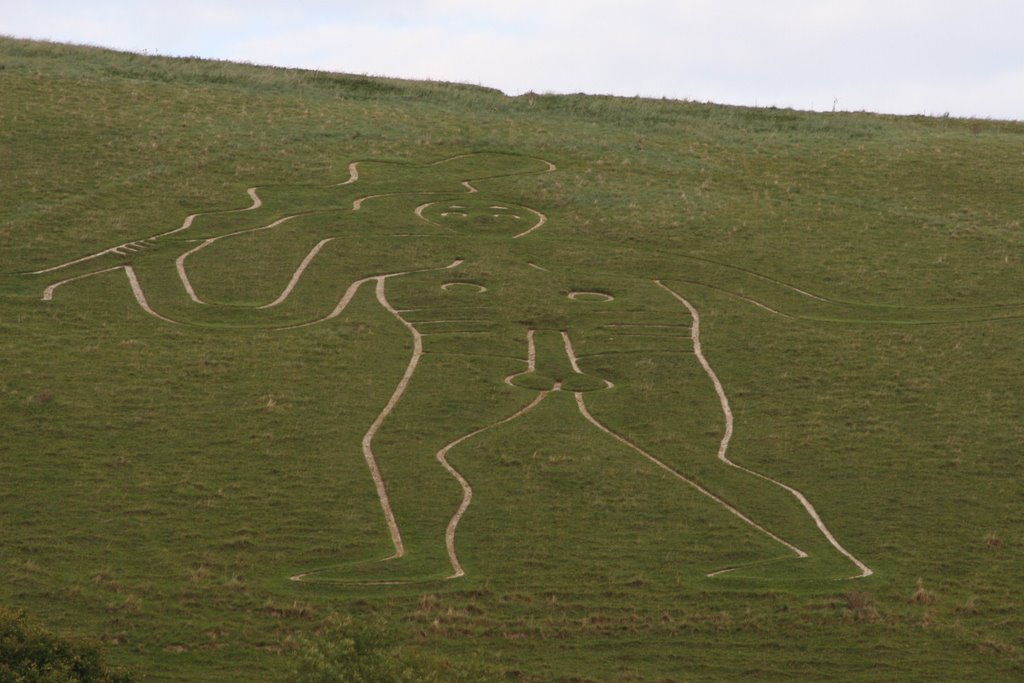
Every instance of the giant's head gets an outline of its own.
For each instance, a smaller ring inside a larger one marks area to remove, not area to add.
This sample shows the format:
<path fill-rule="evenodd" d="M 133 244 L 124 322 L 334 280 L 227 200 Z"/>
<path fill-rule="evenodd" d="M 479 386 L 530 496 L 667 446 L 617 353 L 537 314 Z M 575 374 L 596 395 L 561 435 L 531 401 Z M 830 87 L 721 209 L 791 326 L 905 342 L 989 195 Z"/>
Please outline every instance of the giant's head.
<path fill-rule="evenodd" d="M 537 210 L 521 205 L 490 199 L 473 194 L 422 204 L 415 209 L 415 213 L 419 218 L 439 227 L 461 233 L 467 233 L 471 235 L 506 236 L 514 239 L 522 237 L 540 228 L 546 221 L 546 217 Z"/>

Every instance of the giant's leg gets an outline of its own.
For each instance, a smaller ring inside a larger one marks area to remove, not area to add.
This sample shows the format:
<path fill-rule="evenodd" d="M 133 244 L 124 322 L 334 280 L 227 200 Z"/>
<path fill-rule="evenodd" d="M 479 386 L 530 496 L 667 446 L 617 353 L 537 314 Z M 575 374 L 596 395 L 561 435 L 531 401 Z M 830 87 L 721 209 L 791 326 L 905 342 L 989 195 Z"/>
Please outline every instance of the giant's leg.
<path fill-rule="evenodd" d="M 699 317 L 696 307 L 674 291 L 657 282 L 660 293 L 680 309 L 673 319 L 656 307 L 666 322 L 636 323 L 617 327 L 600 341 L 616 350 L 601 352 L 594 336 L 584 350 L 584 364 L 603 369 L 617 378 L 617 391 L 593 397 L 578 396 L 580 413 L 597 428 L 680 483 L 684 487 L 705 497 L 710 504 L 744 522 L 750 534 L 749 548 L 721 547 L 722 562 L 701 567 L 707 575 L 798 576 L 802 578 L 852 578 L 870 575 L 871 570 L 839 541 L 809 497 L 777 476 L 747 466 L 731 451 L 735 432 L 745 426 L 733 413 L 726 390 L 702 349 Z M 769 553 L 760 548 L 767 539 L 771 543 Z M 674 325 L 682 315 L 686 325 Z"/>

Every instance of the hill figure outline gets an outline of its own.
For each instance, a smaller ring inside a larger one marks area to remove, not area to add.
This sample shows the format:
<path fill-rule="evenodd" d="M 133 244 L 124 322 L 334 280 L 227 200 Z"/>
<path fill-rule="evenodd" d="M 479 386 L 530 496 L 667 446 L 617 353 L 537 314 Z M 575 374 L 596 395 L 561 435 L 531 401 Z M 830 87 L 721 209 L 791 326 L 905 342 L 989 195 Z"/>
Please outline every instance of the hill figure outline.
<path fill-rule="evenodd" d="M 708 379 L 704 401 L 718 401 L 725 429 L 716 456 L 721 464 L 760 482 L 764 487 L 785 491 L 813 524 L 829 548 L 855 569 L 829 578 L 864 578 L 874 572 L 839 542 L 806 495 L 783 482 L 732 461 L 727 454 L 735 425 L 726 392 L 702 349 L 698 308 L 680 293 L 680 284 L 715 288 L 776 316 L 795 317 L 778 306 L 702 281 L 629 272 L 629 263 L 613 274 L 594 272 L 590 289 L 576 289 L 559 272 L 564 266 L 540 250 L 511 251 L 508 245 L 525 244 L 551 226 L 546 213 L 501 195 L 502 181 L 557 172 L 554 162 L 516 154 L 467 153 L 421 166 L 369 161 L 349 163 L 347 180 L 327 185 L 249 187 L 251 204 L 244 208 L 188 215 L 180 227 L 45 267 L 28 274 L 46 281 L 40 299 L 50 301 L 85 278 L 122 273 L 139 308 L 163 323 L 201 328 L 222 325 L 260 330 L 295 330 L 338 320 L 362 289 L 372 289 L 378 305 L 405 328 L 413 348 L 403 374 L 359 445 L 377 496 L 393 552 L 385 557 L 295 573 L 291 580 L 351 583 L 388 583 L 461 578 L 467 573 L 458 545 L 459 526 L 473 503 L 473 485 L 449 457 L 481 434 L 521 420 L 554 395 L 570 396 L 583 423 L 631 452 L 779 547 L 782 554 L 756 564 L 809 558 L 810 553 L 788 539 L 788 531 L 769 528 L 744 511 L 744 502 L 715 491 L 660 455 L 611 427 L 586 403 L 589 393 L 616 389 L 612 380 L 586 371 L 587 359 L 605 352 L 593 349 L 596 329 L 627 351 L 634 338 L 697 361 Z M 462 496 L 443 527 L 419 531 L 417 545 L 434 557 L 422 567 L 404 529 L 419 524 L 402 518 L 391 501 L 395 485 L 382 470 L 375 439 L 407 394 L 423 359 L 435 351 L 456 354 L 478 335 L 481 349 L 488 348 L 488 335 L 517 340 L 524 369 L 501 378 L 506 388 L 525 394 L 519 409 L 447 439 L 432 458 L 458 486 Z M 224 301 L 196 280 L 197 261 L 228 256 L 234 247 L 287 229 L 302 230 L 303 256 L 272 301 Z M 363 247 L 374 239 L 380 247 L 367 272 L 339 278 L 331 295 L 303 286 L 327 254 L 354 239 Z M 746 276 L 769 281 L 784 294 L 835 308 L 845 305 L 750 271 Z M 528 298 L 531 315 L 525 320 L 501 320 L 502 313 Z M 581 331 L 571 324 L 581 310 L 597 310 L 607 308 Z M 444 301 L 475 298 L 493 303 L 473 308 L 446 306 Z M 615 284 L 627 278 L 644 292 L 622 295 Z M 749 567 L 726 566 L 706 573 L 711 578 Z M 591 339 L 586 356 L 576 351 L 580 336 Z M 318 313 L 291 304 L 317 300 Z M 615 318 L 615 304 L 629 303 L 630 312 Z M 393 268 L 373 266 L 400 252 Z M 512 279 L 516 286 L 503 295 L 500 281 Z M 486 273 L 501 273 L 497 283 L 487 278 Z M 447 566 L 438 574 L 440 551 Z M 418 306 L 432 297 L 435 302 L 425 309 Z M 409 288 L 430 294 L 408 296 Z"/>

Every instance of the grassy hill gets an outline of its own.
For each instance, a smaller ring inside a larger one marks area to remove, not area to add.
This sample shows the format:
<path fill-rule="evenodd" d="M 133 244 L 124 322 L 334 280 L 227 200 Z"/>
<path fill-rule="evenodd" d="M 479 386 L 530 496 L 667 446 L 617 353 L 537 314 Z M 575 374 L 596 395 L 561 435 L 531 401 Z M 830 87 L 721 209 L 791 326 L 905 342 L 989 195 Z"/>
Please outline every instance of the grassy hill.
<path fill-rule="evenodd" d="M 594 96 L 506 96 L 490 89 L 134 55 L 0 37 L 0 607 L 26 609 L 48 628 L 101 641 L 111 662 L 155 680 L 283 680 L 319 633 L 322 647 L 345 620 L 384 622 L 410 657 L 425 657 L 446 679 L 534 681 L 907 680 L 1007 681 L 1024 675 L 1024 483 L 1024 357 L 1024 125 L 1010 122 L 800 112 Z"/>

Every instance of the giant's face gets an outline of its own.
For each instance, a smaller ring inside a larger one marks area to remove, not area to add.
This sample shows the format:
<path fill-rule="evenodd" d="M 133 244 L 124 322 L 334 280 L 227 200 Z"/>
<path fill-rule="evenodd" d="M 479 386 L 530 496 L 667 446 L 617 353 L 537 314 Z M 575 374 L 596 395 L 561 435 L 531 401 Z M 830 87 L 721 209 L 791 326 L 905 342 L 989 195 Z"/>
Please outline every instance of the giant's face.
<path fill-rule="evenodd" d="M 461 232 L 471 232 L 479 234 L 506 235 L 513 237 L 522 236 L 539 228 L 546 220 L 545 216 L 537 211 L 521 205 L 502 202 L 470 195 L 451 200 L 432 202 L 418 206 L 415 213 L 422 219 L 436 225 Z"/>

